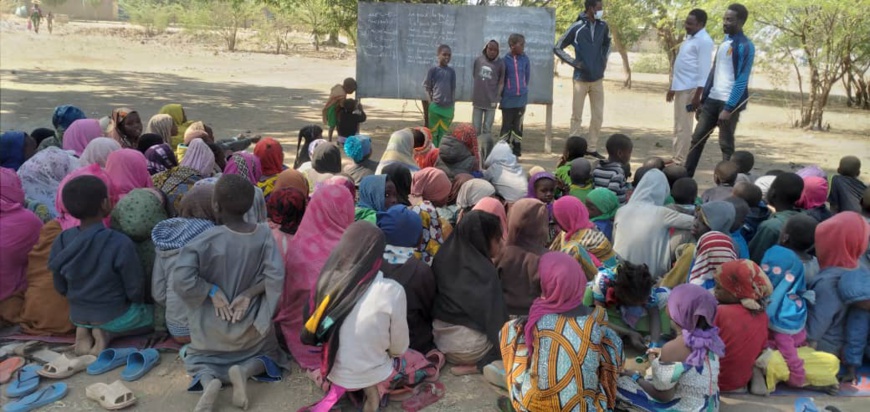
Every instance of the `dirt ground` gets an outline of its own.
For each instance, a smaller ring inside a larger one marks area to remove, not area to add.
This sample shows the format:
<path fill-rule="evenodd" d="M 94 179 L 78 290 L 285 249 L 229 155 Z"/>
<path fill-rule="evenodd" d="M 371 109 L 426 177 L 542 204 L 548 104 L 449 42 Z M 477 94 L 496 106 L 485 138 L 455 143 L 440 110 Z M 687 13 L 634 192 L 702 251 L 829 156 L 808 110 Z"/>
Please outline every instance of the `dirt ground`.
<path fill-rule="evenodd" d="M 24 19 L 0 20 L 0 130 L 49 127 L 54 106 L 74 103 L 93 117 L 107 116 L 114 107 L 129 106 L 138 109 L 145 120 L 167 103 L 183 103 L 190 119 L 208 122 L 221 138 L 246 131 L 282 139 L 289 164 L 296 152 L 296 133 L 303 125 L 320 122 L 320 110 L 331 86 L 354 74 L 355 60 L 332 52 L 326 59 L 303 55 L 280 56 L 257 53 L 226 53 L 192 43 L 179 34 L 150 38 L 120 34 L 126 30 L 117 24 L 72 23 L 55 29 L 54 35 L 27 33 Z M 787 95 L 769 89 L 765 76 L 756 74 L 752 81 L 753 98 L 738 127 L 738 149 L 748 149 L 756 154 L 756 174 L 775 168 L 787 169 L 797 164 L 818 164 L 833 173 L 841 156 L 853 153 L 870 165 L 870 114 L 835 105 L 825 113 L 832 130 L 826 133 L 806 132 L 788 127 L 795 113 L 782 107 Z M 667 76 L 636 74 L 633 90 L 621 89 L 621 66 L 615 53 L 606 75 L 605 135 L 619 132 L 631 136 L 635 143 L 633 166 L 637 167 L 648 156 L 669 156 L 673 110 L 664 100 Z M 533 105 L 527 113 L 523 162 L 527 167 L 537 163 L 551 169 L 556 163 L 568 131 L 571 106 L 570 73 L 564 65 L 554 85 L 553 154 L 543 154 L 545 107 Z M 198 397 L 184 392 L 188 382 L 181 361 L 173 354 L 164 354 L 162 364 L 141 381 L 128 384 L 139 399 L 135 411 L 192 410 Z M 250 384 L 253 411 L 293 410 L 318 400 L 321 393 L 297 370 L 278 384 Z M 418 103 L 410 101 L 363 99 L 369 119 L 362 131 L 374 137 L 376 152 L 382 151 L 391 131 L 422 122 Z M 494 410 L 497 393 L 478 376 L 454 377 L 445 372 L 441 377 L 447 388 L 447 396 L 429 410 L 453 411 Z M 91 383 L 118 380 L 118 370 L 98 377 L 80 375 L 68 380 L 72 391 L 64 400 L 42 410 L 96 410 L 100 407 L 84 397 L 84 387 Z M 793 410 L 794 397 L 729 396 L 723 399 L 723 410 L 748 411 Z M 714 140 L 707 147 L 697 176 L 701 187 L 713 185 L 710 170 L 720 156 Z M 821 394 L 815 397 L 820 406 L 830 403 L 845 411 L 867 410 L 867 398 L 832 398 Z M 456 121 L 470 121 L 470 104 L 458 104 Z M 231 410 L 229 389 L 221 394 L 222 410 Z M 870 181 L 870 166 L 866 166 L 862 178 Z"/>

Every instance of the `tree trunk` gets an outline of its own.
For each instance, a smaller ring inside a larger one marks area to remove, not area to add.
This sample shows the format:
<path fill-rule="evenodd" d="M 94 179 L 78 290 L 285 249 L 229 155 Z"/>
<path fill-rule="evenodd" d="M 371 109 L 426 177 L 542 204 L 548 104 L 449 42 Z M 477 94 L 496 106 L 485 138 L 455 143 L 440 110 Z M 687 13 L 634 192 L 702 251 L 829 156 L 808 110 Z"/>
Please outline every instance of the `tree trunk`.
<path fill-rule="evenodd" d="M 629 60 L 626 47 L 625 46 L 621 39 L 621 35 L 617 29 L 612 31 L 613 36 L 612 37 L 613 43 L 622 60 L 624 73 L 625 73 L 625 79 L 623 85 L 624 88 L 631 89 L 632 83 L 632 74 Z"/>

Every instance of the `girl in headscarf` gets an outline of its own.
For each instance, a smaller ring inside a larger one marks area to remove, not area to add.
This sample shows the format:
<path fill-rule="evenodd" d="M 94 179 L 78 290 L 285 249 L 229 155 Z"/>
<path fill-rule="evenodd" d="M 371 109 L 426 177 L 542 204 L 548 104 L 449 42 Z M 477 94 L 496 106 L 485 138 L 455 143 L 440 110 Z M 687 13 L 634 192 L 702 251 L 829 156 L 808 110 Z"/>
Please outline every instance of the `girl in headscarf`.
<path fill-rule="evenodd" d="M 184 197 L 177 217 L 161 221 L 152 230 L 151 237 L 154 244 L 156 257 L 154 261 L 154 268 L 152 282 L 152 297 L 159 307 L 165 310 L 166 327 L 173 339 L 182 344 L 190 343 L 187 308 L 175 292 L 169 280 L 181 248 L 202 233 L 214 227 L 217 220 L 212 201 L 215 185 L 195 185 Z"/>
<path fill-rule="evenodd" d="M 714 275 L 719 267 L 723 264 L 729 262 L 734 261 L 738 259 L 736 248 L 730 236 L 724 233 L 716 231 L 710 231 L 701 236 L 698 240 L 694 258 L 688 279 L 688 283 L 695 284 L 710 290 L 715 286 Z"/>
<path fill-rule="evenodd" d="M 645 174 L 626 205 L 620 208 L 616 215 L 614 226 L 614 249 L 621 258 L 639 264 L 647 265 L 654 278 L 658 279 L 668 271 L 671 265 L 669 249 L 668 250 L 669 230 L 673 228 L 687 230 L 691 228 L 694 220 L 692 216 L 683 214 L 662 206 L 670 191 L 667 179 L 663 173 L 657 169 L 652 169 Z"/>
<path fill-rule="evenodd" d="M 62 147 L 63 136 L 66 129 L 76 120 L 83 119 L 87 117 L 83 111 L 75 106 L 67 105 L 62 105 L 56 107 L 52 117 L 52 122 L 55 129 L 55 135 L 51 137 L 47 138 L 40 142 L 37 151 L 41 151 L 46 148 L 53 146 L 58 148 Z"/>
<path fill-rule="evenodd" d="M 248 179 L 251 183 L 255 185 L 259 182 L 262 175 L 262 170 L 259 159 L 255 156 L 246 152 L 235 152 L 229 159 L 223 171 L 226 174 L 235 174 L 240 175 Z"/>
<path fill-rule="evenodd" d="M 444 219 L 448 220 L 452 227 L 456 225 L 458 216 L 460 211 L 457 202 L 458 196 L 462 186 L 466 183 L 475 178 L 469 174 L 458 174 L 452 181 L 452 185 L 448 196 L 447 203 L 444 207 L 439 208 L 439 213 Z"/>
<path fill-rule="evenodd" d="M 55 209 L 55 199 L 61 180 L 79 166 L 77 159 L 68 153 L 56 147 L 49 147 L 37 153 L 20 167 L 18 172 L 28 203 L 38 203 L 46 206 L 52 216 L 56 216 Z"/>
<path fill-rule="evenodd" d="M 428 167 L 434 167 L 436 162 L 437 162 L 439 151 L 432 143 L 432 133 L 427 127 L 416 127 L 412 130 L 414 137 L 414 160 L 421 170 Z"/>
<path fill-rule="evenodd" d="M 479 171 L 481 167 L 480 151 L 477 138 L 477 133 L 473 125 L 469 123 L 455 123 L 451 134 L 459 141 L 471 152 L 475 159 L 474 163 L 472 167 L 472 171 Z"/>
<path fill-rule="evenodd" d="M 399 202 L 395 185 L 386 175 L 374 175 L 365 177 L 360 183 L 359 192 L 359 197 L 355 211 L 355 221 L 364 220 L 376 225 L 376 216 L 377 212 L 383 212 Z"/>
<path fill-rule="evenodd" d="M 257 185 L 263 190 L 264 196 L 268 197 L 274 188 L 274 184 L 278 174 L 282 172 L 284 168 L 284 153 L 281 144 L 272 138 L 262 138 L 255 146 L 254 151 L 254 155 L 259 158 L 263 173 L 263 175 Z"/>
<path fill-rule="evenodd" d="M 175 147 L 178 145 L 172 143 L 171 139 L 177 127 L 170 116 L 165 114 L 156 114 L 150 119 L 145 130 L 146 133 L 151 133 L 159 135 L 163 138 L 163 142 L 171 146 Z"/>
<path fill-rule="evenodd" d="M 428 202 L 438 208 L 446 206 L 448 202 L 451 189 L 451 182 L 445 173 L 439 169 L 428 167 L 421 170 L 413 174 L 409 200 L 412 205 L 416 205 L 424 202 Z"/>
<path fill-rule="evenodd" d="M 596 227 L 589 219 L 589 213 L 584 204 L 578 199 L 572 196 L 564 196 L 554 203 L 553 211 L 554 217 L 562 232 L 551 245 L 550 250 L 564 252 L 578 260 L 583 267 L 588 279 L 592 279 L 597 273 L 597 267 L 602 265 L 608 268 L 615 268 L 618 263 L 618 258 L 609 240 Z M 589 255 L 595 256 L 594 261 Z"/>
<path fill-rule="evenodd" d="M 413 155 L 414 141 L 413 132 L 409 127 L 395 132 L 391 135 L 384 153 L 382 156 L 377 168 L 375 174 L 381 174 L 383 169 L 391 164 L 396 163 L 404 164 L 412 172 L 417 172 L 419 168 L 415 161 Z"/>
<path fill-rule="evenodd" d="M 305 163 L 311 161 L 309 147 L 313 141 L 321 139 L 323 131 L 321 127 L 316 125 L 310 125 L 301 129 L 298 135 L 297 150 L 296 156 L 293 167 L 294 169 L 298 169 Z"/>
<path fill-rule="evenodd" d="M 88 144 L 92 140 L 103 135 L 104 133 L 99 124 L 99 121 L 95 119 L 80 119 L 72 123 L 65 133 L 65 137 L 63 141 L 63 149 L 74 152 L 76 156 L 80 157 Z"/>
<path fill-rule="evenodd" d="M 674 251 L 675 261 L 672 268 L 663 276 L 660 282 L 662 286 L 672 288 L 687 282 L 699 285 L 709 290 L 714 286 L 713 275 L 717 267 L 723 263 L 737 259 L 737 246 L 728 234 L 736 218 L 736 208 L 730 202 L 722 201 L 712 201 L 699 206 L 695 213 L 693 225 L 686 243 L 680 244 Z"/>
<path fill-rule="evenodd" d="M 585 203 L 590 215 L 590 219 L 602 233 L 606 236 L 608 240 L 613 241 L 613 221 L 619 206 L 619 200 L 615 193 L 606 188 L 594 188 L 587 196 Z"/>
<path fill-rule="evenodd" d="M 320 145 L 325 145 L 330 142 L 324 139 L 316 139 L 310 143 L 307 147 L 307 156 L 308 160 L 300 165 L 297 170 L 307 175 L 309 170 L 313 170 L 313 163 L 314 153 Z"/>
<path fill-rule="evenodd" d="M 382 172 L 383 174 L 387 175 L 388 179 L 394 183 L 396 187 L 399 203 L 407 206 L 411 205 L 409 198 L 413 183 L 412 174 L 406 166 L 395 163 L 384 168 Z"/>
<path fill-rule="evenodd" d="M 299 336 L 305 322 L 303 313 L 318 280 L 319 275 L 332 251 L 337 246 L 345 231 L 353 222 L 353 199 L 345 187 L 329 185 L 315 193 L 306 209 L 296 234 L 287 248 L 288 252 L 284 259 L 285 269 L 284 289 L 274 320 L 278 325 L 287 345 L 295 360 L 305 372 L 321 369 L 320 348 L 304 345 Z M 319 377 L 321 373 L 315 372 L 311 377 Z"/>
<path fill-rule="evenodd" d="M 0 233 L 4 234 L 0 238 L 0 322 L 16 324 L 20 321 L 19 316 L 23 302 L 24 294 L 27 285 L 25 276 L 28 262 L 27 257 L 31 250 L 37 243 L 43 223 L 35 214 L 24 207 L 25 195 L 19 178 L 14 170 L 0 167 Z"/>
<path fill-rule="evenodd" d="M 378 385 L 393 375 L 394 358 L 400 358 L 408 348 L 409 342 L 405 291 L 395 280 L 386 279 L 380 271 L 385 244 L 384 234 L 376 226 L 358 221 L 349 227 L 322 269 L 309 310 L 311 314 L 302 332 L 302 340 L 310 345 L 322 345 L 326 347 L 321 375 L 331 383 L 330 390 L 314 410 L 329 410 L 346 391 L 363 390 L 366 398 L 363 411 L 377 411 L 381 400 Z"/>
<path fill-rule="evenodd" d="M 477 160 L 469 150 L 465 143 L 452 136 L 445 136 L 439 148 L 439 158 L 434 166 L 446 172 L 450 178 L 462 173 L 474 174 L 480 176 L 479 171 L 475 173 L 479 168 L 475 169 L 475 161 Z"/>
<path fill-rule="evenodd" d="M 532 175 L 528 182 L 527 191 L 527 197 L 539 200 L 546 205 L 548 212 L 548 231 L 547 246 L 555 239 L 558 232 L 558 228 L 553 215 L 553 204 L 557 180 L 554 175 L 548 172 L 542 172 Z"/>
<path fill-rule="evenodd" d="M 815 176 L 803 177 L 804 185 L 801 197 L 796 204 L 799 208 L 804 209 L 804 213 L 809 215 L 821 223 L 829 218 L 833 215 L 826 205 L 828 194 L 828 181 L 824 178 Z"/>
<path fill-rule="evenodd" d="M 0 134 L 0 167 L 8 168 L 15 171 L 36 152 L 37 145 L 34 139 L 21 131 L 8 131 Z"/>
<path fill-rule="evenodd" d="M 490 183 L 482 179 L 472 179 L 461 185 L 456 201 L 456 202 L 460 215 L 457 221 L 461 219 L 461 213 L 469 211 L 482 199 L 496 195 L 496 190 Z"/>
<path fill-rule="evenodd" d="M 185 112 L 181 104 L 167 104 L 160 109 L 159 113 L 168 115 L 173 119 L 175 133 L 172 134 L 171 139 L 171 146 L 176 147 L 183 141 L 183 137 L 187 129 L 193 122 L 188 120 Z"/>
<path fill-rule="evenodd" d="M 350 192 L 352 197 L 356 198 L 356 186 L 350 178 L 346 176 L 342 175 L 336 175 L 318 184 L 314 191 L 323 186 L 330 185 L 337 185 L 345 187 Z"/>
<path fill-rule="evenodd" d="M 161 136 L 156 134 L 150 133 L 145 133 L 140 136 L 138 143 L 137 149 L 144 154 L 148 149 L 154 146 L 158 145 L 163 144 L 163 140 Z"/>
<path fill-rule="evenodd" d="M 818 165 L 811 165 L 803 168 L 797 171 L 796 174 L 802 178 L 811 177 L 818 177 L 827 180 L 827 175 L 825 171 L 821 169 Z"/>
<path fill-rule="evenodd" d="M 528 317 L 509 321 L 501 330 L 500 348 L 506 370 L 510 399 L 514 409 L 520 411 L 539 410 L 565 410 L 573 407 L 582 410 L 614 410 L 617 398 L 616 383 L 624 363 L 622 340 L 609 328 L 605 311 L 600 308 L 590 308 L 583 305 L 582 296 L 586 287 L 586 278 L 575 275 L 582 270 L 577 261 L 564 253 L 550 252 L 542 256 L 538 267 L 542 293 L 533 301 Z M 555 356 L 559 357 L 559 367 L 554 367 L 550 361 Z"/>
<path fill-rule="evenodd" d="M 353 161 L 353 163 L 344 167 L 343 172 L 351 177 L 358 186 L 363 177 L 374 174 L 379 164 L 370 158 L 372 153 L 371 138 L 365 135 L 348 136 L 344 144 L 344 151 Z"/>
<path fill-rule="evenodd" d="M 145 155 L 147 160 L 148 170 L 151 175 L 155 175 L 178 166 L 178 162 L 176 157 L 171 148 L 168 144 L 162 143 L 157 145 L 153 146 L 146 150 Z"/>
<path fill-rule="evenodd" d="M 689 284 L 679 286 L 672 291 L 668 303 L 668 312 L 675 325 L 682 330 L 681 334 L 650 355 L 652 365 L 649 380 L 636 372 L 624 371 L 618 381 L 618 398 L 636 410 L 655 411 L 665 409 L 677 411 L 691 411 L 714 410 L 720 405 L 717 382 L 720 369 L 719 358 L 724 355 L 725 346 L 714 323 L 717 310 L 717 301 L 710 292 L 698 286 Z"/>
<path fill-rule="evenodd" d="M 309 185 L 307 180 L 303 174 L 294 169 L 288 169 L 281 172 L 276 179 L 273 191 L 288 187 L 292 187 L 297 189 L 304 193 L 307 199 L 309 192 Z"/>
<path fill-rule="evenodd" d="M 451 363 L 466 366 L 462 368 L 455 367 L 453 372 L 464 373 L 477 371 L 499 359 L 499 333 L 508 316 L 498 272 L 492 259 L 500 254 L 502 239 L 502 228 L 497 216 L 481 211 L 473 211 L 466 214 L 435 257 L 432 267 L 436 282 L 437 290 L 433 307 L 433 331 L 435 344 Z"/>
<path fill-rule="evenodd" d="M 541 294 L 538 270 L 539 257 L 547 252 L 546 246 L 547 236 L 547 213 L 546 206 L 541 202 L 535 199 L 523 199 L 512 206 L 508 214 L 508 236 L 504 247 L 495 260 L 501 282 L 508 314 L 520 316 L 524 315 L 528 312 L 533 300 Z"/>
<path fill-rule="evenodd" d="M 165 197 L 161 192 L 151 189 L 138 188 L 131 191 L 118 201 L 111 213 L 111 228 L 124 234 L 134 242 L 139 260 L 145 276 L 145 303 L 152 303 L 152 277 L 156 257 L 155 246 L 152 240 L 152 231 L 156 225 L 168 218 L 165 205 Z"/>
<path fill-rule="evenodd" d="M 104 137 L 99 137 L 90 141 L 82 153 L 79 159 L 80 166 L 87 166 L 92 164 L 96 164 L 103 168 L 105 167 L 109 156 L 112 152 L 122 149 L 122 146 L 116 141 L 110 138 Z"/>
<path fill-rule="evenodd" d="M 106 172 L 111 178 L 114 186 L 117 190 L 120 197 L 123 197 L 133 190 L 140 188 L 150 188 L 154 186 L 148 168 L 148 164 L 147 160 L 143 154 L 137 150 L 131 149 L 121 149 L 109 155 L 106 165 Z"/>
<path fill-rule="evenodd" d="M 723 263 L 715 273 L 715 282 L 714 295 L 719 303 L 714 323 L 725 346 L 725 354 L 720 360 L 719 388 L 723 392 L 728 392 L 745 390 L 751 379 L 760 379 L 761 386 L 767 389 L 760 370 L 753 376 L 756 360 L 765 348 L 767 341 L 768 315 L 764 312 L 766 301 L 774 289 L 766 275 L 758 265 L 749 260 L 742 259 Z M 767 394 L 765 389 L 761 394 Z"/>
<path fill-rule="evenodd" d="M 289 250 L 289 244 L 297 232 L 302 220 L 308 201 L 307 195 L 298 189 L 291 187 L 286 187 L 274 191 L 267 202 L 267 211 L 269 219 L 269 224 L 272 230 L 273 236 L 284 260 L 286 260 Z"/>
<path fill-rule="evenodd" d="M 484 178 L 492 183 L 500 195 L 508 203 L 513 203 L 526 196 L 527 193 L 528 181 L 521 165 L 519 164 L 508 143 L 504 141 L 499 141 L 493 148 L 488 157 L 485 164 Z"/>
<path fill-rule="evenodd" d="M 125 148 L 137 148 L 139 139 L 143 129 L 142 121 L 137 111 L 125 107 L 112 110 L 110 125 L 107 130 L 107 136 L 113 139 Z"/>
<path fill-rule="evenodd" d="M 310 186 L 313 191 L 319 185 L 330 179 L 335 175 L 341 172 L 341 153 L 339 148 L 330 143 L 309 146 L 314 149 L 312 155 L 311 168 L 307 169 L 303 172 L 306 176 Z"/>
<path fill-rule="evenodd" d="M 428 168 L 414 174 L 413 179 L 405 165 L 394 164 L 384 169 L 390 182 L 404 182 L 395 184 L 397 189 L 398 203 L 405 205 L 404 200 L 413 205 L 409 209 L 421 217 L 423 228 L 423 236 L 415 257 L 430 265 L 433 258 L 440 248 L 444 241 L 452 231 L 452 227 L 448 221 L 440 216 L 438 207 L 426 199 L 431 196 L 443 205 L 449 194 L 450 183 L 445 174 L 438 169 Z M 405 194 L 409 192 L 413 195 L 413 201 Z"/>
<path fill-rule="evenodd" d="M 200 139 L 196 139 L 191 144 L 183 161 L 176 167 L 152 176 L 154 187 L 162 191 L 167 197 L 173 211 L 178 211 L 184 196 L 197 181 L 211 176 L 215 166 L 214 154 L 206 143 Z"/>
<path fill-rule="evenodd" d="M 498 217 L 501 223 L 503 230 L 503 240 L 507 241 L 508 233 L 508 226 L 505 207 L 497 198 L 487 197 L 478 202 L 473 208 L 472 210 L 476 210 L 492 214 Z"/>
<path fill-rule="evenodd" d="M 208 133 L 204 130 L 192 130 L 188 129 L 188 130 L 184 135 L 183 141 L 175 147 L 175 152 L 176 156 L 179 160 L 183 160 L 185 154 L 190 143 L 195 139 L 201 139 L 207 143 L 214 143 L 213 140 Z M 216 158 L 219 156 L 216 152 Z M 223 153 L 222 149 L 220 153 Z"/>

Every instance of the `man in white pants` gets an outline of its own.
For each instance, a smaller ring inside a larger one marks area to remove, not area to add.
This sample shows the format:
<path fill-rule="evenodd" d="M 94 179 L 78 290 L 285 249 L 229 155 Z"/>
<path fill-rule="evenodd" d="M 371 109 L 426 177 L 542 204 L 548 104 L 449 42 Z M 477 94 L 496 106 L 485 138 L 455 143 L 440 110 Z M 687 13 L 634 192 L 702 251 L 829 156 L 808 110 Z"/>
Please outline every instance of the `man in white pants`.
<path fill-rule="evenodd" d="M 714 44 L 711 38 L 705 29 L 707 18 L 706 11 L 699 9 L 690 11 L 685 21 L 684 26 L 688 35 L 682 44 L 674 64 L 673 78 L 671 87 L 666 96 L 667 102 L 674 102 L 674 120 L 673 161 L 677 164 L 684 164 L 690 148 L 694 124 L 695 111 L 699 109 L 704 88 L 711 69 Z"/>

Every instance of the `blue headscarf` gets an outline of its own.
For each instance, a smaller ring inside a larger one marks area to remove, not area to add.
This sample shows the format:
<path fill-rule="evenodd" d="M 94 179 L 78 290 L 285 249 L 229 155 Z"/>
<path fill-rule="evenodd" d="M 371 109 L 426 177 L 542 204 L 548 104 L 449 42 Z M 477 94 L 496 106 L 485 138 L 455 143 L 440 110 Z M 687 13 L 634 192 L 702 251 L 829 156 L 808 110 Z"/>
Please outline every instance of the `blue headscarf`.
<path fill-rule="evenodd" d="M 17 171 L 24 161 L 24 149 L 26 138 L 26 133 L 21 131 L 9 131 L 0 135 L 0 166 Z"/>
<path fill-rule="evenodd" d="M 363 178 L 360 183 L 359 188 L 359 195 L 358 206 L 364 208 L 371 209 L 377 212 L 382 212 L 385 208 L 385 192 L 387 179 L 386 175 L 371 175 Z"/>
<path fill-rule="evenodd" d="M 356 163 L 362 162 L 366 156 L 370 155 L 372 151 L 371 144 L 371 137 L 364 135 L 349 136 L 345 141 L 344 146 L 345 153 Z"/>
<path fill-rule="evenodd" d="M 62 105 L 55 108 L 52 119 L 52 122 L 55 128 L 59 130 L 66 130 L 75 120 L 84 119 L 88 116 L 80 109 L 71 105 Z"/>
<path fill-rule="evenodd" d="M 423 230 L 423 224 L 422 219 L 419 215 L 403 205 L 399 204 L 390 207 L 386 212 L 377 212 L 377 225 L 384 233 L 386 237 L 386 241 L 388 245 L 402 247 L 414 247 L 419 246 Z"/>
<path fill-rule="evenodd" d="M 806 290 L 805 276 L 803 263 L 798 255 L 793 251 L 780 245 L 776 245 L 769 249 L 763 257 L 761 267 L 767 275 L 774 289 L 767 310 L 769 318 L 769 327 L 772 331 L 788 334 L 796 334 L 805 328 L 808 312 L 808 303 L 812 304 L 816 301 L 814 292 Z"/>

